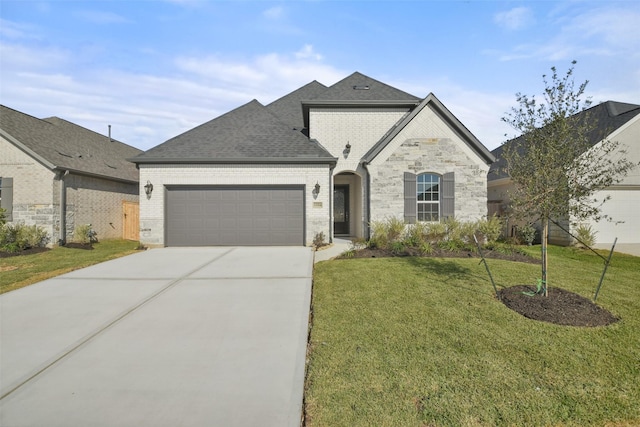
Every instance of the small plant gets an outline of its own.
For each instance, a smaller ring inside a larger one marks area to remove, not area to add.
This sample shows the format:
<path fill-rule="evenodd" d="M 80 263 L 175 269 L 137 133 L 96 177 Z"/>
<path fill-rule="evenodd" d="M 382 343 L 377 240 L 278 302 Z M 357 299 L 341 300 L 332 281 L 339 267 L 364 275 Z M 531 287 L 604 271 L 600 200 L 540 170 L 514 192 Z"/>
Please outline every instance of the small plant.
<path fill-rule="evenodd" d="M 543 294 L 545 291 L 546 287 L 546 283 L 545 281 L 541 279 L 537 279 L 537 287 L 536 291 L 521 292 L 525 295 L 530 296 L 534 296 L 538 294 Z"/>
<path fill-rule="evenodd" d="M 430 242 L 435 243 L 439 241 L 444 240 L 447 234 L 447 226 L 443 223 L 437 222 L 432 223 L 427 223 L 426 234 L 425 238 Z"/>
<path fill-rule="evenodd" d="M 390 248 L 391 252 L 397 255 L 402 254 L 406 251 L 406 247 L 404 242 L 400 241 L 396 241 L 392 243 Z"/>
<path fill-rule="evenodd" d="M 405 231 L 405 224 L 403 220 L 396 217 L 391 217 L 386 219 L 385 230 L 387 234 L 387 241 L 393 243 L 403 240 Z"/>
<path fill-rule="evenodd" d="M 354 248 L 350 248 L 342 253 L 341 255 L 346 258 L 353 258 L 355 255 L 355 250 Z"/>
<path fill-rule="evenodd" d="M 326 245 L 325 234 L 321 231 L 321 232 L 316 233 L 313 240 L 313 245 L 316 249 Z"/>
<path fill-rule="evenodd" d="M 385 224 L 380 221 L 374 221 L 370 224 L 371 230 L 371 237 L 369 241 L 369 248 L 387 248 L 388 241 Z"/>
<path fill-rule="evenodd" d="M 476 226 L 479 233 L 483 236 L 486 241 L 486 244 L 491 244 L 496 242 L 499 238 L 502 232 L 504 225 L 502 220 L 498 217 L 494 215 L 486 219 L 482 219 L 478 221 Z"/>
<path fill-rule="evenodd" d="M 596 236 L 595 238 L 596 233 L 589 224 L 580 224 L 575 231 L 577 239 L 574 244 L 579 247 L 584 248 L 591 247 L 595 245 L 596 241 Z"/>
<path fill-rule="evenodd" d="M 97 234 L 92 228 L 91 224 L 87 224 L 85 225 L 77 226 L 74 231 L 74 241 L 77 243 L 83 244 L 85 245 L 97 242 Z"/>
<path fill-rule="evenodd" d="M 0 208 L 0 228 L 6 224 L 6 209 L 2 208 Z"/>
<path fill-rule="evenodd" d="M 530 246 L 532 245 L 534 240 L 535 240 L 536 231 L 535 226 L 534 228 L 532 224 L 526 224 L 518 229 L 518 234 L 523 243 L 525 243 Z"/>
<path fill-rule="evenodd" d="M 420 252 L 424 255 L 429 255 L 433 253 L 434 249 L 431 243 L 429 242 L 424 242 L 420 247 Z"/>
<path fill-rule="evenodd" d="M 406 245 L 412 247 L 419 247 L 427 241 L 427 237 L 429 228 L 429 223 L 423 222 L 418 222 L 407 227 L 405 241 Z"/>

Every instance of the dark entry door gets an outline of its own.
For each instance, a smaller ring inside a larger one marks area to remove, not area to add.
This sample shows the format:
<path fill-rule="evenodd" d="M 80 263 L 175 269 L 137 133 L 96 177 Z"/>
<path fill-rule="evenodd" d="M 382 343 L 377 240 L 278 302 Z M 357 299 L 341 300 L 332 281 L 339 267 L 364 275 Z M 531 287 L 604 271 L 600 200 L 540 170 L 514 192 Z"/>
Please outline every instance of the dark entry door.
<path fill-rule="evenodd" d="M 333 209 L 334 217 L 334 234 L 350 234 L 349 225 L 349 219 L 350 215 L 349 210 L 349 185 L 334 185 L 334 205 Z"/>

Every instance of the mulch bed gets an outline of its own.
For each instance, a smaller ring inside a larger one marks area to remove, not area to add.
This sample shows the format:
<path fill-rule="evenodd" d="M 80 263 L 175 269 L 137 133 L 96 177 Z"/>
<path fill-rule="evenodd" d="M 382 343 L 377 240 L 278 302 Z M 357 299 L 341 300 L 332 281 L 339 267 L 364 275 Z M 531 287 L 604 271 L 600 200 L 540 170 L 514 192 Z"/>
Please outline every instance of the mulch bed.
<path fill-rule="evenodd" d="M 31 248 L 18 252 L 8 252 L 0 251 L 0 258 L 7 258 L 16 256 L 27 255 L 42 253 L 50 250 L 50 248 L 42 247 L 34 247 L 36 248 Z"/>
<path fill-rule="evenodd" d="M 620 320 L 611 313 L 585 297 L 560 288 L 548 288 L 548 297 L 538 294 L 532 296 L 526 295 L 522 292 L 535 292 L 535 286 L 519 285 L 502 289 L 499 293 L 499 298 L 509 308 L 528 318 L 560 325 L 590 327 L 605 326 L 616 322 Z"/>
<path fill-rule="evenodd" d="M 52 249 L 45 247 L 33 247 L 17 252 L 10 252 L 0 251 L 0 258 L 6 258 L 18 256 L 28 255 L 42 253 Z M 70 242 L 63 245 L 67 248 L 87 250 L 92 250 L 94 249 L 92 244 L 76 243 Z"/>

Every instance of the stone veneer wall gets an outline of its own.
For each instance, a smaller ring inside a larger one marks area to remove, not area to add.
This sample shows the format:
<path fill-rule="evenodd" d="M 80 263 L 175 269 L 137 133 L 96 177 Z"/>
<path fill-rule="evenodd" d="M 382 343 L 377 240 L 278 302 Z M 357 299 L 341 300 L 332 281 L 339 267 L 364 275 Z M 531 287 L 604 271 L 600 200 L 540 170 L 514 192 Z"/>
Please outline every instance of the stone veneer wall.
<path fill-rule="evenodd" d="M 411 172 L 417 174 L 428 172 L 443 175 L 449 172 L 455 172 L 455 218 L 464 221 L 476 220 L 487 215 L 486 176 L 486 169 L 482 168 L 469 159 L 463 151 L 459 149 L 456 143 L 446 137 L 425 141 L 407 140 L 382 164 L 369 166 L 371 177 L 371 221 L 383 220 L 387 217 L 395 217 L 404 218 L 404 183 L 403 176 L 404 172 Z"/>
<path fill-rule="evenodd" d="M 404 217 L 404 172 L 411 172 L 417 174 L 430 172 L 442 175 L 449 172 L 455 172 L 455 216 L 458 220 L 467 221 L 476 220 L 487 215 L 487 175 L 489 167 L 433 109 L 426 107 L 403 129 L 394 138 L 378 155 L 368 167 L 371 183 L 371 221 L 383 220 L 387 217 Z"/>
<path fill-rule="evenodd" d="M 144 196 L 140 198 L 140 239 L 142 243 L 151 246 L 163 246 L 165 242 L 165 198 L 164 189 L 166 185 L 305 185 L 305 215 L 306 245 L 312 245 L 315 234 L 323 231 L 327 242 L 331 235 L 329 208 L 331 206 L 329 198 L 332 194 L 330 188 L 329 165 L 163 165 L 159 166 L 140 164 L 140 194 L 144 194 L 143 187 L 148 179 L 154 186 L 153 193 L 149 199 Z M 321 187 L 320 193 L 315 198 L 312 191 L 317 182 Z"/>

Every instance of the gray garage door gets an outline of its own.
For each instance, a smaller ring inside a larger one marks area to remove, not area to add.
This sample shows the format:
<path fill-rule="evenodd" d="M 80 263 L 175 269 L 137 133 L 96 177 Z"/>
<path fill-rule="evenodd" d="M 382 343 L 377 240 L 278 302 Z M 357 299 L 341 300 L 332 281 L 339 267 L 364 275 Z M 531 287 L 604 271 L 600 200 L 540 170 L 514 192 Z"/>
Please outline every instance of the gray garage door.
<path fill-rule="evenodd" d="M 166 246 L 220 246 L 290 245 L 299 246 L 304 245 L 304 194 L 303 187 L 263 186 L 232 186 L 228 187 L 214 186 L 167 186 L 166 201 Z"/>

